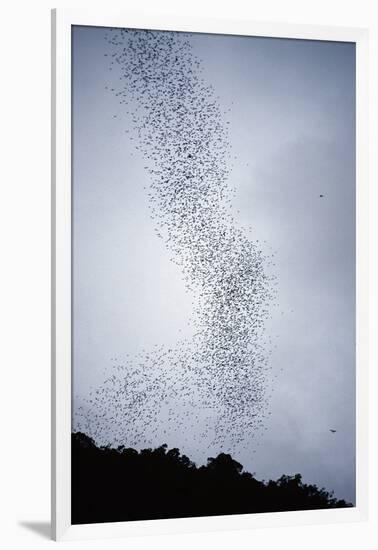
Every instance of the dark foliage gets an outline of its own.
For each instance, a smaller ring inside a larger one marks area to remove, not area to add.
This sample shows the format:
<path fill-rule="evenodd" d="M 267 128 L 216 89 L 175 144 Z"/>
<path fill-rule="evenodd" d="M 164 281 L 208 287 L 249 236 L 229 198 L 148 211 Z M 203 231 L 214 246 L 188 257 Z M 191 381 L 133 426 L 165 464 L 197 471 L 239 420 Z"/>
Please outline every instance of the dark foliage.
<path fill-rule="evenodd" d="M 330 493 L 313 485 L 303 484 L 300 473 L 294 476 L 283 476 L 276 481 L 262 482 L 257 480 L 228 454 L 220 454 L 215 458 L 209 458 L 207 465 L 199 468 L 177 449 L 168 450 L 166 444 L 154 450 L 146 449 L 139 452 L 130 448 L 98 448 L 92 439 L 81 433 L 73 433 L 72 438 L 72 524 L 136 520 L 253 513 L 347 507 L 352 505 L 342 500 L 338 500 Z"/>

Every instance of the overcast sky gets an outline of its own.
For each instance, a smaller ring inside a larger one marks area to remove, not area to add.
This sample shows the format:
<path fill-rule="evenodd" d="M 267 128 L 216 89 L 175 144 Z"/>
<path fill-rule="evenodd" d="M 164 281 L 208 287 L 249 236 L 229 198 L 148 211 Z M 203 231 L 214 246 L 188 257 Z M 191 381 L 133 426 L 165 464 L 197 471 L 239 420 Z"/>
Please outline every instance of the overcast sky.
<path fill-rule="evenodd" d="M 230 108 L 230 139 L 236 158 L 229 185 L 236 187 L 235 209 L 240 227 L 252 225 L 255 238 L 265 242 L 274 255 L 278 307 L 272 308 L 272 318 L 267 325 L 268 333 L 278 343 L 269 360 L 276 377 L 266 432 L 255 455 L 234 453 L 237 459 L 260 479 L 301 472 L 305 480 L 335 490 L 336 496 L 354 501 L 355 495 L 355 48 L 354 44 L 262 38 L 190 35 L 194 50 L 201 59 L 206 80 L 213 85 L 224 108 Z M 100 384 L 112 365 L 112 358 L 160 344 L 174 345 L 187 324 L 191 311 L 191 300 L 186 293 L 179 268 L 171 262 L 163 243 L 155 235 L 144 188 L 149 186 L 148 174 L 125 130 L 125 121 L 116 98 L 105 90 L 109 77 L 109 62 L 105 56 L 104 28 L 75 27 L 73 35 L 73 193 L 74 297 L 74 408 L 90 388 Z"/>

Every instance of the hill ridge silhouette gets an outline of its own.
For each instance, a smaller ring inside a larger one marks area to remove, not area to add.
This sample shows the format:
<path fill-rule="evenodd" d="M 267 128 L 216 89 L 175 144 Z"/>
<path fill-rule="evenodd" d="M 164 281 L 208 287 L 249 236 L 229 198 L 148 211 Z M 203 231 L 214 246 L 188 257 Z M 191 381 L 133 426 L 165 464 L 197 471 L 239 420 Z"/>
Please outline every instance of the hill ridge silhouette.
<path fill-rule="evenodd" d="M 301 474 L 282 476 L 275 481 L 258 481 L 251 473 L 243 471 L 243 466 L 228 454 L 220 453 L 216 458 L 209 457 L 206 465 L 198 466 L 176 448 L 168 449 L 166 444 L 154 449 L 137 450 L 123 447 L 98 447 L 90 437 L 80 432 L 72 433 L 72 523 L 75 524 L 207 516 L 351 507 L 351 503 L 334 498 L 333 493 L 313 485 L 303 483 Z"/>

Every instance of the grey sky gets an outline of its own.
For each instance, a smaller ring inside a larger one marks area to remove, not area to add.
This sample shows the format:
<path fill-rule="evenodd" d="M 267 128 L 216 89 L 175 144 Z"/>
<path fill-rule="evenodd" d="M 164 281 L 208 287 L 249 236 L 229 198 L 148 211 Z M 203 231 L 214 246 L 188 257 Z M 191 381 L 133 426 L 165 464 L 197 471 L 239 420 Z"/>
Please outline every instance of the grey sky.
<path fill-rule="evenodd" d="M 230 139 L 236 158 L 229 185 L 237 187 L 234 204 L 240 226 L 253 226 L 253 238 L 266 242 L 266 249 L 274 252 L 278 307 L 272 308 L 272 318 L 268 324 L 268 333 L 278 342 L 269 361 L 276 376 L 266 431 L 255 454 L 234 452 L 235 457 L 260 479 L 301 472 L 305 480 L 335 490 L 336 496 L 354 501 L 355 495 L 355 166 L 355 52 L 354 44 L 258 38 L 192 35 L 192 44 L 203 64 L 205 77 L 214 87 L 224 108 L 230 108 Z M 191 298 L 186 294 L 179 268 L 172 263 L 162 241 L 156 238 L 148 209 L 146 189 L 150 183 L 142 161 L 125 131 L 125 119 L 115 97 L 104 88 L 109 82 L 109 62 L 105 56 L 104 29 L 75 27 L 73 44 L 74 76 L 73 154 L 74 238 L 74 406 L 78 405 L 90 386 L 96 386 L 112 368 L 112 358 L 164 343 L 172 346 L 183 332 L 190 337 Z"/>

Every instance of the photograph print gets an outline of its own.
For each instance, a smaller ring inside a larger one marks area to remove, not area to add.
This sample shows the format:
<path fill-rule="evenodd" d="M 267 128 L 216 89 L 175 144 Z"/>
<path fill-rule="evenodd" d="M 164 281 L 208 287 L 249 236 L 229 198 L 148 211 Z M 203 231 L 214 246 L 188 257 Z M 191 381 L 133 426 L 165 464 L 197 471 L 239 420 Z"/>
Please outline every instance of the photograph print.
<path fill-rule="evenodd" d="M 355 211 L 356 165 L 355 112 L 355 43 L 87 26 L 72 26 L 72 524 L 81 524 L 354 507 L 356 503 L 355 478 Z"/>

